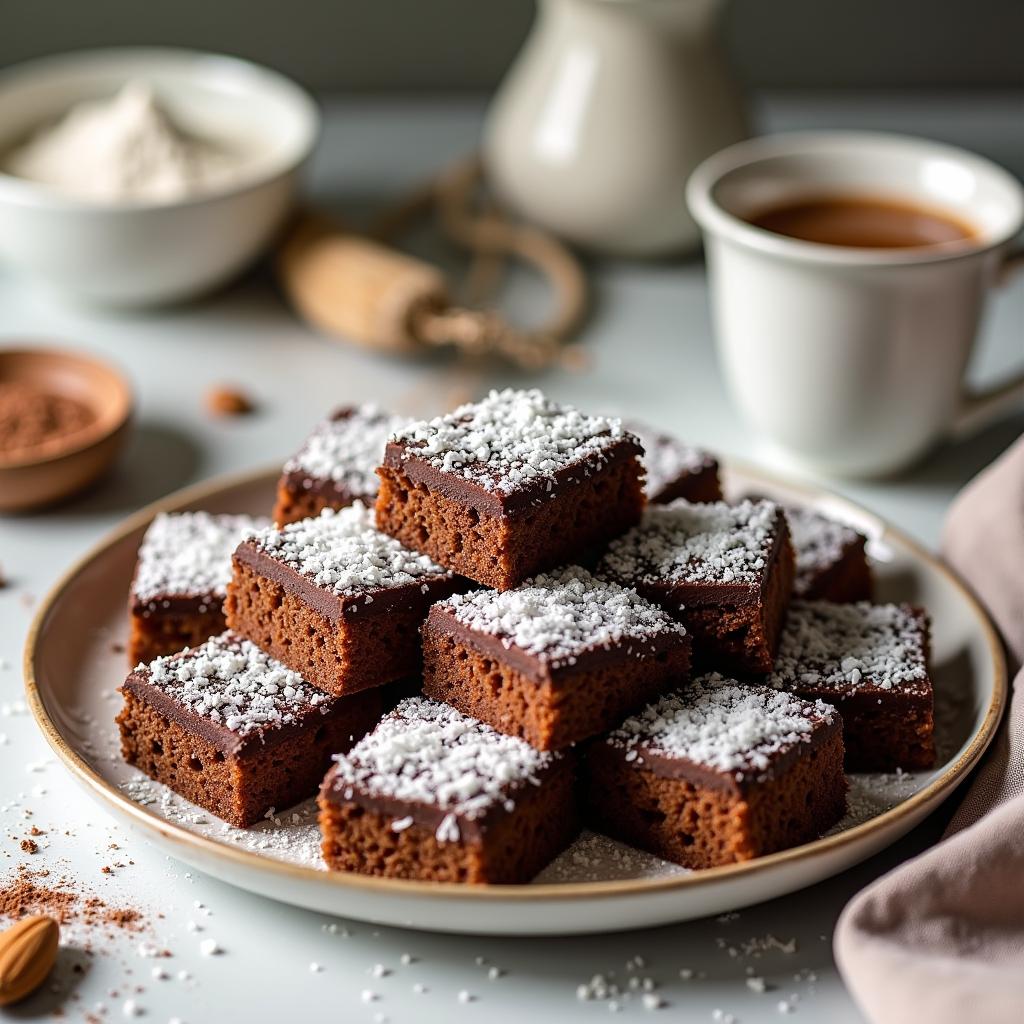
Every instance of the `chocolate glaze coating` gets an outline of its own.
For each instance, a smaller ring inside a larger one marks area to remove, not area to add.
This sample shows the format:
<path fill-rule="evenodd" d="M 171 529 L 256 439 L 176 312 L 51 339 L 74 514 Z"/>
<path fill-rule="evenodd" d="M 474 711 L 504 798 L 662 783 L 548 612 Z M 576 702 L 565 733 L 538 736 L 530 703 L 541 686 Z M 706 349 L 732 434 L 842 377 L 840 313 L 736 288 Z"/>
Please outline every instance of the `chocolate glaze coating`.
<path fill-rule="evenodd" d="M 671 606 L 680 609 L 725 605 L 736 607 L 746 607 L 763 603 L 771 572 L 788 537 L 788 532 L 783 513 L 780 508 L 776 513 L 777 526 L 773 546 L 759 579 L 756 583 L 699 583 L 664 581 L 652 582 L 615 577 L 622 585 L 635 587 L 641 595 L 667 608 Z"/>
<path fill-rule="evenodd" d="M 286 724 L 270 724 L 254 729 L 244 736 L 206 717 L 195 713 L 150 681 L 148 668 L 140 668 L 129 674 L 121 689 L 130 691 L 139 699 L 149 704 L 166 718 L 226 754 L 244 757 L 248 751 L 270 747 L 305 729 L 310 718 L 326 717 L 336 710 L 343 698 L 332 698 L 312 707 L 299 710 L 294 721 Z"/>
<path fill-rule="evenodd" d="M 352 785 L 337 777 L 336 768 L 331 768 L 321 787 L 321 797 L 336 804 L 353 803 L 366 810 L 396 820 L 411 816 L 414 823 L 435 831 L 446 817 L 453 814 L 463 841 L 478 842 L 496 820 L 510 813 L 499 800 L 480 816 L 471 819 L 460 813 L 432 804 L 386 797 L 371 796 L 357 785 Z M 554 771 L 565 771 L 569 755 L 536 773 L 540 784 Z M 527 787 L 533 788 L 530 782 L 509 783 L 507 797 L 514 801 L 517 793 L 524 791 Z"/>
<path fill-rule="evenodd" d="M 414 483 L 421 483 L 451 500 L 485 515 L 497 517 L 523 512 L 556 496 L 559 488 L 590 475 L 598 469 L 632 458 L 642 459 L 643 450 L 638 440 L 631 434 L 625 434 L 616 443 L 604 451 L 579 460 L 561 468 L 553 473 L 537 477 L 507 493 L 488 490 L 479 484 L 456 474 L 444 472 L 416 454 L 416 449 L 403 442 L 389 441 L 385 449 L 384 465 L 400 470 Z"/>
<path fill-rule="evenodd" d="M 548 682 L 557 687 L 561 683 L 567 683 L 575 676 L 592 671 L 597 668 L 619 664 L 635 658 L 637 649 L 641 648 L 646 655 L 653 656 L 688 642 L 687 638 L 671 633 L 642 640 L 625 639 L 620 643 L 610 647 L 596 645 L 577 654 L 573 665 L 563 664 L 553 667 L 538 655 L 529 653 L 514 644 L 506 644 L 500 637 L 473 629 L 458 620 L 452 610 L 442 605 L 435 605 L 430 610 L 425 627 L 449 635 L 483 654 L 507 665 L 525 677 L 539 683 Z"/>
<path fill-rule="evenodd" d="M 363 618 L 417 605 L 422 602 L 425 586 L 430 600 L 441 600 L 460 590 L 471 589 L 463 578 L 447 573 L 426 577 L 400 586 L 380 588 L 355 595 L 337 594 L 317 584 L 287 564 L 275 558 L 251 541 L 243 541 L 232 556 L 235 562 L 248 566 L 260 575 L 282 586 L 286 592 L 292 593 L 315 612 L 332 622 L 355 617 Z M 372 602 L 367 604 L 366 595 L 372 596 Z"/>
<path fill-rule="evenodd" d="M 808 739 L 791 744 L 787 748 L 770 754 L 768 768 L 738 772 L 716 768 L 682 757 L 673 757 L 654 751 L 640 743 L 630 748 L 638 756 L 629 763 L 637 768 L 647 770 L 659 777 L 686 781 L 694 785 L 742 794 L 766 778 L 782 773 L 796 760 L 842 731 L 842 719 L 836 711 L 831 722 L 818 715 L 810 716 L 816 726 Z M 626 761 L 627 750 L 600 739 L 592 742 L 601 746 L 601 756 Z"/>

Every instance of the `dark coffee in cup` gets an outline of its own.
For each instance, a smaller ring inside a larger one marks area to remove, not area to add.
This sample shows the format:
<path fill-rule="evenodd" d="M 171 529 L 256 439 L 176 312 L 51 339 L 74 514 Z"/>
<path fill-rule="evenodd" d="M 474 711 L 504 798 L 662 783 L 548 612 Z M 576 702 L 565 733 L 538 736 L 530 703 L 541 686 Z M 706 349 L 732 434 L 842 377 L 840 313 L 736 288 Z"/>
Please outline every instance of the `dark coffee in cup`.
<path fill-rule="evenodd" d="M 972 225 L 945 212 L 931 209 L 910 201 L 851 195 L 822 195 L 805 197 L 763 209 L 745 219 L 754 226 L 799 240 L 834 246 L 883 249 L 912 248 L 974 242 L 979 234 Z"/>

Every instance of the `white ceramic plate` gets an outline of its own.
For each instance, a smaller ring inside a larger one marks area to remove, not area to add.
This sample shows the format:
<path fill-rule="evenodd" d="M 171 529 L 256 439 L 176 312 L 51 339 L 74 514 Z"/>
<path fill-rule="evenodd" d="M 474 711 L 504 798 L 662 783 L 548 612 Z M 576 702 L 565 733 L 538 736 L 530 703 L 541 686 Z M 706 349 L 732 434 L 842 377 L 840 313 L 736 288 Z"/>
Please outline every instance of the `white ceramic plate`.
<path fill-rule="evenodd" d="M 851 776 L 851 814 L 826 837 L 800 847 L 741 864 L 690 873 L 597 836 L 586 836 L 528 886 L 466 886 L 389 880 L 326 872 L 319 862 L 315 821 L 309 803 L 247 831 L 229 828 L 121 762 L 114 717 L 121 703 L 115 689 L 125 677 L 126 597 L 139 540 L 155 512 L 202 508 L 216 512 L 266 513 L 271 508 L 276 471 L 223 479 L 172 495 L 130 518 L 66 574 L 43 603 L 29 636 L 25 659 L 28 700 L 44 735 L 78 780 L 114 814 L 149 838 L 160 849 L 227 882 L 287 903 L 378 923 L 442 931 L 501 935 L 588 933 L 656 925 L 730 911 L 803 888 L 862 861 L 903 836 L 948 797 L 984 751 L 998 723 L 1006 698 L 1006 676 L 999 643 L 983 612 L 959 582 L 927 552 L 862 509 L 822 491 L 809 491 L 745 467 L 728 467 L 724 484 L 728 496 L 754 492 L 810 504 L 853 523 L 870 536 L 880 600 L 909 600 L 927 607 L 933 621 L 938 761 L 934 772 Z"/>

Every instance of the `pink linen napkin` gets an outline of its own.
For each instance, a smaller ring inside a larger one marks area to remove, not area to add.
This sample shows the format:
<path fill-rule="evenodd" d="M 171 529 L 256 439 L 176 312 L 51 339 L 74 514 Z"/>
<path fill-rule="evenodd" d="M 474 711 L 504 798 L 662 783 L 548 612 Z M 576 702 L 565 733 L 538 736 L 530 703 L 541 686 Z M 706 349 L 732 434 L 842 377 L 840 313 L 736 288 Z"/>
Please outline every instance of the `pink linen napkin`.
<path fill-rule="evenodd" d="M 937 1024 L 1022 1024 L 1024 1020 L 1024 669 L 1024 439 L 968 485 L 951 507 L 943 540 L 944 555 L 986 607 L 1006 642 L 1011 672 L 1016 672 L 1007 716 L 940 844 L 874 882 L 851 901 L 838 921 L 834 947 L 840 971 L 857 1004 L 873 1024 L 907 1024 L 916 1020 Z"/>

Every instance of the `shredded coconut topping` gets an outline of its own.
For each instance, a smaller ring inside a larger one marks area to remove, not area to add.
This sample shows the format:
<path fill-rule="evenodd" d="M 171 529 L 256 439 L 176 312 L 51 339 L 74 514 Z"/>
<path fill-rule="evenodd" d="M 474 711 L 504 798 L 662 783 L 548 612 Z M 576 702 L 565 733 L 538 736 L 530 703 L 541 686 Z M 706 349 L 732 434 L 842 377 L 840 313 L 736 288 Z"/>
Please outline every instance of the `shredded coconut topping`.
<path fill-rule="evenodd" d="M 381 465 L 388 436 L 406 424 L 406 420 L 384 411 L 371 403 L 339 410 L 330 417 L 318 423 L 299 451 L 284 464 L 284 474 L 303 473 L 312 481 L 331 481 L 355 498 L 374 499 L 380 482 L 375 469 Z"/>
<path fill-rule="evenodd" d="M 719 771 L 733 773 L 740 777 L 747 772 L 768 770 L 774 759 L 799 743 L 808 741 L 821 722 L 832 723 L 836 710 L 821 701 L 810 702 L 767 687 L 743 685 L 713 672 L 697 679 L 685 689 L 664 696 L 627 720 L 609 736 L 609 744 L 627 751 L 626 758 L 642 765 L 644 754 L 685 760 Z"/>
<path fill-rule="evenodd" d="M 335 755 L 337 778 L 347 785 L 344 796 L 349 800 L 356 789 L 372 798 L 384 798 L 434 807 L 448 812 L 436 831 L 440 842 L 459 840 L 458 817 L 474 821 L 498 804 L 510 812 L 514 807 L 514 791 L 525 784 L 540 784 L 540 774 L 563 755 L 538 751 L 521 739 L 504 735 L 447 705 L 422 697 L 404 700 L 347 754 Z M 405 819 L 394 822 L 401 827 Z"/>
<path fill-rule="evenodd" d="M 649 641 L 670 634 L 682 639 L 686 629 L 661 609 L 638 595 L 635 590 L 597 579 L 584 569 L 572 566 L 550 574 L 539 575 L 512 590 L 500 593 L 486 589 L 449 598 L 442 606 L 451 609 L 457 621 L 475 631 L 498 637 L 506 648 L 514 646 L 554 667 L 573 663 L 580 654 L 590 649 L 629 646 L 638 658 L 650 650 Z"/>
<path fill-rule="evenodd" d="M 660 433 L 646 425 L 630 422 L 627 428 L 638 437 L 644 449 L 643 461 L 647 476 L 646 491 L 649 496 L 655 496 L 667 486 L 684 477 L 700 472 L 714 466 L 715 460 L 708 452 L 686 444 L 671 436 Z"/>
<path fill-rule="evenodd" d="M 393 439 L 406 445 L 410 454 L 420 457 L 439 470 L 470 480 L 489 491 L 505 494 L 533 485 L 565 468 L 586 463 L 586 473 L 602 464 L 607 453 L 627 435 L 618 419 L 583 414 L 576 409 L 549 401 L 538 389 L 522 390 L 494 390 L 481 402 L 461 406 L 445 416 L 412 424 L 396 433 Z"/>
<path fill-rule="evenodd" d="M 171 656 L 158 657 L 148 666 L 137 667 L 146 679 L 195 714 L 225 727 L 243 737 L 254 731 L 291 724 L 305 711 L 333 703 L 330 697 L 238 635 L 228 631 L 196 648 Z"/>
<path fill-rule="evenodd" d="M 406 549 L 398 541 L 376 529 L 372 510 L 358 501 L 339 510 L 327 508 L 317 517 L 301 520 L 278 529 L 272 527 L 250 538 L 255 545 L 320 586 L 336 594 L 349 596 L 366 595 L 373 591 L 401 587 L 415 582 L 450 576 L 448 572 L 425 555 Z"/>
<path fill-rule="evenodd" d="M 785 510 L 795 554 L 794 595 L 799 596 L 806 594 L 820 573 L 839 563 L 847 550 L 858 542 L 860 534 L 850 526 L 805 507 L 787 506 Z"/>
<path fill-rule="evenodd" d="M 768 501 L 744 501 L 734 506 L 723 502 L 694 504 L 680 499 L 665 505 L 648 507 L 640 524 L 611 543 L 597 573 L 629 583 L 725 583 L 756 584 L 760 581 L 775 543 L 778 529 L 778 506 Z"/>
<path fill-rule="evenodd" d="M 926 653 L 926 633 L 915 610 L 908 605 L 857 603 L 837 604 L 821 601 L 793 601 L 789 609 L 774 670 L 768 678 L 770 684 L 781 689 L 820 688 L 841 691 L 852 688 L 869 687 L 883 690 L 928 688 Z"/>
<path fill-rule="evenodd" d="M 269 527 L 270 519 L 243 515 L 213 515 L 202 511 L 158 515 L 147 529 L 139 550 L 138 563 L 132 587 L 132 596 L 141 601 L 150 601 L 158 597 L 215 595 L 222 598 L 232 574 L 231 556 L 238 544 L 249 531 Z"/>

